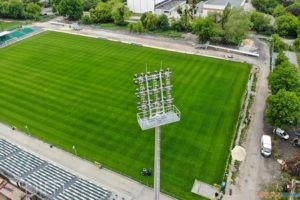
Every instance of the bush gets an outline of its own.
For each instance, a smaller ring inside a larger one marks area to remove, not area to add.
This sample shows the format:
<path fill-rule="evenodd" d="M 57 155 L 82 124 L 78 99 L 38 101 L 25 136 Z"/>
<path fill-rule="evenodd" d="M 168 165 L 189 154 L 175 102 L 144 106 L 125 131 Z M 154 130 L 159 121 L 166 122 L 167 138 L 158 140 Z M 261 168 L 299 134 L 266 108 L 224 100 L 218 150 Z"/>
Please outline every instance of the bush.
<path fill-rule="evenodd" d="M 41 8 L 37 3 L 33 3 L 31 2 L 27 4 L 26 7 L 26 18 L 31 19 L 38 20 L 40 17 Z"/>
<path fill-rule="evenodd" d="M 93 22 L 96 23 L 103 23 L 112 22 L 111 9 L 112 9 L 110 4 L 102 2 L 99 2 L 96 7 L 95 9 L 91 9 L 90 12 L 90 16 Z"/>
<path fill-rule="evenodd" d="M 277 66 L 285 62 L 288 62 L 289 61 L 287 57 L 283 51 L 281 50 L 278 54 L 275 61 L 275 65 Z"/>
<path fill-rule="evenodd" d="M 198 18 L 194 21 L 193 26 L 193 33 L 195 33 L 198 37 L 199 41 L 206 41 L 213 37 L 217 35 L 217 26 L 216 24 L 211 17 L 208 17 L 204 18 Z"/>
<path fill-rule="evenodd" d="M 144 31 L 143 26 L 141 21 L 136 22 L 138 23 L 129 23 L 128 25 L 130 32 L 135 32 L 140 33 Z"/>
<path fill-rule="evenodd" d="M 286 46 L 285 44 L 280 38 L 278 34 L 273 34 L 272 36 L 273 42 L 274 47 L 273 45 L 273 47 L 275 52 L 279 52 L 283 50 L 285 50 Z"/>
<path fill-rule="evenodd" d="M 143 14 L 141 18 L 141 22 L 143 26 L 144 29 L 149 31 L 153 31 L 158 29 L 158 17 L 154 14 L 151 12 L 147 12 Z"/>
<path fill-rule="evenodd" d="M 300 36 L 299 36 L 295 39 L 294 44 L 294 46 L 296 51 L 300 51 Z"/>
<path fill-rule="evenodd" d="M 252 30 L 253 30 L 259 33 L 268 33 L 272 32 L 272 26 L 270 24 L 270 17 L 262 13 L 254 11 L 254 12 L 251 13 L 250 20 L 252 23 Z"/>
<path fill-rule="evenodd" d="M 82 22 L 80 23 L 87 24 L 92 24 L 93 22 L 90 16 L 91 15 L 84 15 L 82 16 L 80 21 Z"/>
<path fill-rule="evenodd" d="M 297 30 L 299 27 L 299 22 L 298 18 L 291 14 L 286 14 L 281 16 L 280 16 L 276 18 L 277 31 L 280 36 L 289 36 L 293 37 L 297 36 Z"/>
<path fill-rule="evenodd" d="M 258 11 L 263 12 L 268 14 L 272 14 L 275 8 L 279 3 L 279 1 L 277 0 L 252 0 L 251 2 L 252 4 Z"/>
<path fill-rule="evenodd" d="M 163 14 L 158 17 L 158 21 L 157 25 L 158 23 L 158 28 L 161 30 L 165 31 L 169 29 L 169 21 L 168 17 L 164 14 Z"/>

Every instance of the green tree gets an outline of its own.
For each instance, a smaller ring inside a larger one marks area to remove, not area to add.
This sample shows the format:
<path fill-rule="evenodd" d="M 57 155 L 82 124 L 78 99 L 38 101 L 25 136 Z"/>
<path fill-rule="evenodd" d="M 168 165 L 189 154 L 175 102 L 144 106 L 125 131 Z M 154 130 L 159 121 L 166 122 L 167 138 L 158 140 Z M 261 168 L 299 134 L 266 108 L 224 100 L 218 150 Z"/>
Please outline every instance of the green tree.
<path fill-rule="evenodd" d="M 158 19 L 158 27 L 159 29 L 164 31 L 168 30 L 170 25 L 169 26 L 169 21 L 168 17 L 164 14 L 163 14 L 159 16 Z"/>
<path fill-rule="evenodd" d="M 268 107 L 267 108 L 265 114 L 267 120 L 271 125 L 284 128 L 290 124 L 297 125 L 299 124 L 300 116 L 300 98 L 293 92 L 286 91 L 284 90 L 280 90 L 277 94 L 269 96 L 267 100 Z"/>
<path fill-rule="evenodd" d="M 278 4 L 273 11 L 273 13 L 272 14 L 276 17 L 286 14 L 286 10 L 284 6 L 282 4 Z"/>
<path fill-rule="evenodd" d="M 276 18 L 277 31 L 280 36 L 290 36 L 294 37 L 297 36 L 297 30 L 298 26 L 300 26 L 298 18 L 291 14 L 286 14 L 281 16 L 280 16 Z"/>
<path fill-rule="evenodd" d="M 57 11 L 58 13 L 58 6 L 61 1 L 62 0 L 50 0 L 50 4 L 52 8 L 52 11 L 56 13 Z"/>
<path fill-rule="evenodd" d="M 3 18 L 8 17 L 9 17 L 9 2 L 5 1 L 0 1 L 0 17 L 5 17 Z"/>
<path fill-rule="evenodd" d="M 300 51 L 300 36 L 298 36 L 294 41 L 294 43 L 293 43 L 296 51 Z"/>
<path fill-rule="evenodd" d="M 283 42 L 278 34 L 273 34 L 272 37 L 273 43 L 273 47 L 275 52 L 279 52 L 283 50 L 285 50 L 286 46 L 284 42 Z"/>
<path fill-rule="evenodd" d="M 25 15 L 24 8 L 24 7 L 21 1 L 19 0 L 12 0 L 9 2 L 8 11 L 9 17 L 16 19 L 20 19 L 24 18 L 24 13 Z"/>
<path fill-rule="evenodd" d="M 246 37 L 250 29 L 251 24 L 249 15 L 240 8 L 233 8 L 230 13 L 227 21 L 225 24 L 224 28 L 225 40 L 230 43 L 238 45 L 236 44 L 238 44 Z"/>
<path fill-rule="evenodd" d="M 197 5 L 198 1 L 196 0 L 187 0 L 188 6 L 189 15 L 191 19 L 194 19 L 194 17 L 197 11 Z"/>
<path fill-rule="evenodd" d="M 67 17 L 72 20 L 76 20 L 80 19 L 83 13 L 83 4 L 82 0 L 61 0 L 61 1 L 58 6 L 58 8 L 59 14 L 64 16 Z"/>
<path fill-rule="evenodd" d="M 289 61 L 287 57 L 283 51 L 281 50 L 280 50 L 275 60 L 275 65 L 277 66 L 285 62 L 288 62 Z"/>
<path fill-rule="evenodd" d="M 140 21 L 136 22 L 138 23 L 129 23 L 128 25 L 130 32 L 135 32 L 140 33 L 144 31 L 142 22 Z"/>
<path fill-rule="evenodd" d="M 80 21 L 84 24 L 92 24 L 93 22 L 90 16 L 91 15 L 85 15 L 87 14 L 83 15 L 82 16 Z"/>
<path fill-rule="evenodd" d="M 210 39 L 212 37 L 217 35 L 217 26 L 216 24 L 211 17 L 207 17 L 205 18 L 197 18 L 194 22 L 192 26 L 192 29 L 194 33 L 198 36 L 199 41 L 206 41 Z"/>
<path fill-rule="evenodd" d="M 275 68 L 273 72 L 270 74 L 268 78 L 269 86 L 271 90 L 272 94 L 276 94 L 279 90 L 283 89 L 287 91 L 292 91 L 297 93 L 298 94 L 300 90 L 300 79 L 299 72 L 296 67 L 291 64 L 288 62 L 283 62 Z"/>
<path fill-rule="evenodd" d="M 111 14 L 112 7 L 111 9 L 111 4 L 106 3 L 102 2 L 99 2 L 96 7 L 95 9 L 91 9 L 90 13 L 92 21 L 96 23 L 101 23 L 112 22 L 113 20 Z"/>
<path fill-rule="evenodd" d="M 300 16 L 300 1 L 298 0 L 299 1 L 294 1 L 296 2 L 292 4 L 287 7 L 286 10 L 294 15 L 298 17 Z"/>
<path fill-rule="evenodd" d="M 221 17 L 221 26 L 223 30 L 225 27 L 226 22 L 227 22 L 231 11 L 231 7 L 230 3 L 228 4 L 227 5 L 223 11 Z"/>
<path fill-rule="evenodd" d="M 26 13 L 26 17 L 30 19 L 38 20 L 40 16 L 41 11 L 41 7 L 36 3 L 31 2 L 27 4 L 25 9 Z"/>
<path fill-rule="evenodd" d="M 83 3 L 83 7 L 84 11 L 88 11 L 95 8 L 97 5 L 99 1 L 102 1 L 100 0 L 84 0 Z"/>
<path fill-rule="evenodd" d="M 251 2 L 252 4 L 258 11 L 269 14 L 272 14 L 275 8 L 279 3 L 279 0 L 252 0 Z"/>
<path fill-rule="evenodd" d="M 121 0 L 116 0 L 111 2 L 112 4 L 112 8 L 111 15 L 113 20 L 115 24 L 119 25 L 123 25 L 125 23 L 125 19 L 128 19 L 130 17 L 131 13 L 128 8 L 124 4 Z"/>
<path fill-rule="evenodd" d="M 144 13 L 141 18 L 141 21 L 145 30 L 152 31 L 156 30 L 158 27 L 158 17 L 151 12 L 146 12 L 148 13 Z"/>
<path fill-rule="evenodd" d="M 258 32 L 259 33 L 266 32 L 270 30 L 271 29 L 270 20 L 271 22 L 270 17 L 262 13 L 255 11 L 253 12 L 252 12 L 250 17 L 252 24 L 252 28 L 253 30 Z"/>

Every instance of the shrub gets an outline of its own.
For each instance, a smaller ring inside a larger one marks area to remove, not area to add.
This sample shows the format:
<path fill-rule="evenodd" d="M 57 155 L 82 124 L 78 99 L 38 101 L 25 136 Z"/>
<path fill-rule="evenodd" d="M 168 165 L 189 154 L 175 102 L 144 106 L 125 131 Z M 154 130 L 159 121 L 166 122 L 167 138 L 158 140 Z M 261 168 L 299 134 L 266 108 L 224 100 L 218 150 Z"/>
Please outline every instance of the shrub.
<path fill-rule="evenodd" d="M 86 24 L 92 24 L 93 22 L 90 16 L 91 15 L 83 15 L 81 18 L 81 23 Z"/>
<path fill-rule="evenodd" d="M 299 36 L 295 39 L 294 44 L 294 46 L 296 51 L 300 51 L 300 36 Z"/>
<path fill-rule="evenodd" d="M 273 47 L 275 52 L 279 52 L 283 50 L 285 50 L 286 46 L 285 44 L 280 38 L 278 34 L 273 34 L 272 36 L 273 42 L 274 47 L 273 45 Z"/>

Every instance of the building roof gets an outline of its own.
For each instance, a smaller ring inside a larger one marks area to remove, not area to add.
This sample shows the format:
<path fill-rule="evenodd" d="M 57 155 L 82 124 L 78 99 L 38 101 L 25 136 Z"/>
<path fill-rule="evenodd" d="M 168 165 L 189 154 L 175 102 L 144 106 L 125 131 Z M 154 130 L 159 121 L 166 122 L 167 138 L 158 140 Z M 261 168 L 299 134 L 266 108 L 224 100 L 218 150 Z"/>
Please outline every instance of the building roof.
<path fill-rule="evenodd" d="M 166 1 L 165 1 L 157 5 L 156 4 L 156 9 L 169 10 L 171 10 L 178 7 L 180 5 L 186 2 L 185 0 L 168 0 Z"/>
<path fill-rule="evenodd" d="M 230 2 L 231 6 L 241 6 L 245 0 L 209 0 L 204 3 L 206 4 L 218 6 L 227 6 L 228 2 L 229 4 Z"/>

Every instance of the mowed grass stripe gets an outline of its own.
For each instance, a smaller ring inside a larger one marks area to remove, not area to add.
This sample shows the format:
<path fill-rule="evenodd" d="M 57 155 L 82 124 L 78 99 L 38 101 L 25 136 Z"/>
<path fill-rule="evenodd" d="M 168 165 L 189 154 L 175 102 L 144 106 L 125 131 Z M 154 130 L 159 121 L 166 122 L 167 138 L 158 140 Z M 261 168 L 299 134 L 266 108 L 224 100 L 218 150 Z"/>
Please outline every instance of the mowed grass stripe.
<path fill-rule="evenodd" d="M 142 132 L 136 123 L 135 88 L 132 81 L 133 74 L 145 71 L 146 63 L 149 71 L 159 69 L 161 61 L 165 67 L 171 67 L 174 75 L 172 79 L 174 87 L 173 94 L 177 105 L 182 113 L 182 120 L 177 123 L 162 127 L 162 143 L 161 178 L 162 190 L 173 194 L 180 199 L 202 199 L 190 193 L 195 178 L 212 184 L 220 183 L 229 152 L 229 148 L 238 116 L 241 99 L 247 81 L 249 66 L 239 63 L 171 52 L 85 37 L 51 32 L 46 32 L 39 35 L 22 41 L 0 50 L 0 120 L 26 131 L 24 127 L 28 126 L 28 132 L 33 135 L 71 152 L 74 144 L 80 156 L 92 161 L 98 161 L 107 167 L 148 184 L 153 184 L 152 177 L 142 177 L 139 170 L 144 167 L 153 167 L 153 159 L 154 135 L 152 130 Z"/>

